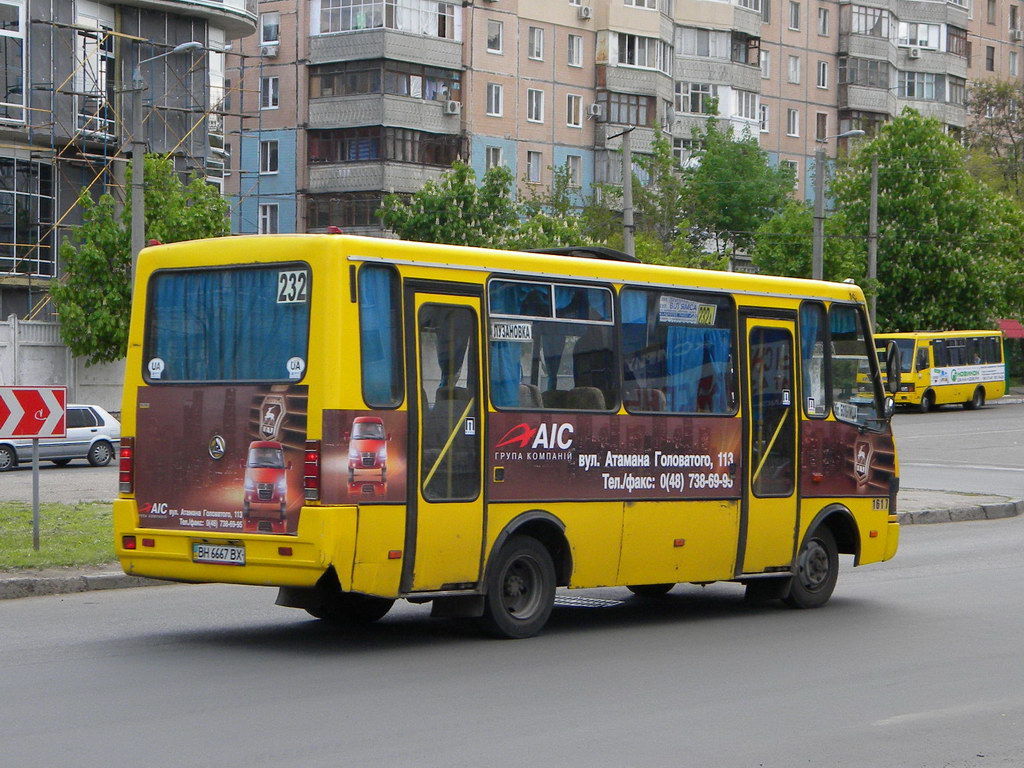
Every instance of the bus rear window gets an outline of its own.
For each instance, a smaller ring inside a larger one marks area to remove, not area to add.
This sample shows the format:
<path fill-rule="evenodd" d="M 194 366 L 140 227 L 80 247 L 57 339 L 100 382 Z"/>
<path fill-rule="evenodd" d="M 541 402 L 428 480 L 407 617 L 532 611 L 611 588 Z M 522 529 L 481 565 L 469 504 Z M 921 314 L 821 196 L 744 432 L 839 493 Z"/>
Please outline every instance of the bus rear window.
<path fill-rule="evenodd" d="M 155 273 L 149 287 L 146 348 L 144 354 L 146 380 L 152 382 L 297 381 L 303 377 L 307 362 L 310 286 L 309 265 L 292 263 L 266 266 L 202 270 L 168 270 Z"/>

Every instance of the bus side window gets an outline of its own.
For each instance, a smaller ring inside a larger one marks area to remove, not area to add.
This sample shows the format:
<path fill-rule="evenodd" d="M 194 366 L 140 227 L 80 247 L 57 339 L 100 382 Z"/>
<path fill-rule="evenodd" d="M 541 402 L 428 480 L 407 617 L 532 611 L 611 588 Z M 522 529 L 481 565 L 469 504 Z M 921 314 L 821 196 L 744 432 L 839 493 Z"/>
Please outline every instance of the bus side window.
<path fill-rule="evenodd" d="M 362 389 L 365 402 L 372 407 L 394 407 L 402 402 L 403 380 L 401 318 L 397 272 L 391 268 L 365 264 L 359 272 L 358 279 L 360 351 L 361 355 Z"/>
<path fill-rule="evenodd" d="M 829 407 L 826 386 L 826 378 L 824 351 L 825 347 L 825 309 L 822 304 L 808 302 L 801 305 L 799 317 L 800 347 L 804 404 L 807 415 L 813 417 L 827 417 Z"/>

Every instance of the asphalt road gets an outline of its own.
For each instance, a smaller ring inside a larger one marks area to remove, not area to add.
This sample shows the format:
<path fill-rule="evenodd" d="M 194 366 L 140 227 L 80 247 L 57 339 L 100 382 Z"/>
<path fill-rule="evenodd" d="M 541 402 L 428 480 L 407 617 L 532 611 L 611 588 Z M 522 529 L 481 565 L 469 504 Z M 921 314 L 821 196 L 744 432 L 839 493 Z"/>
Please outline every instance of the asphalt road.
<path fill-rule="evenodd" d="M 557 607 L 544 634 L 526 641 L 484 641 L 468 626 L 428 618 L 429 608 L 401 603 L 380 624 L 360 632 L 333 632 L 299 611 L 273 606 L 273 589 L 211 585 L 107 591 L 0 602 L 0 728 L 5 766 L 147 766 L 152 768 L 377 765 L 424 768 L 531 766 L 680 768 L 829 766 L 912 767 L 1018 766 L 1024 763 L 1024 670 L 1018 646 L 1024 631 L 1024 518 L 907 528 L 899 556 L 890 563 L 843 570 L 834 599 L 819 611 L 745 606 L 736 585 L 680 586 L 663 600 L 641 600 L 620 589 L 564 594 L 606 601 L 587 607 Z"/>
<path fill-rule="evenodd" d="M 900 411 L 896 415 L 893 424 L 900 461 L 901 487 L 993 494 L 1019 499 L 1024 497 L 1024 405 L 996 402 L 977 411 L 968 411 L 956 406 L 947 406 L 936 412 L 921 414 Z"/>

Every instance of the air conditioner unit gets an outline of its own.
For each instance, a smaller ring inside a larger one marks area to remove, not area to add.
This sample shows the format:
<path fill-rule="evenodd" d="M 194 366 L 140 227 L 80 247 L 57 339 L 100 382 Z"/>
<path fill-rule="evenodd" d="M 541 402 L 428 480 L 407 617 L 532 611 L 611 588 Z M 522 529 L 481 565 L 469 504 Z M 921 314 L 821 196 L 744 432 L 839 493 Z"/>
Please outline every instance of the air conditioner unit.
<path fill-rule="evenodd" d="M 580 5 L 578 9 L 578 18 L 585 20 L 591 19 L 593 15 L 593 10 L 591 6 Z"/>
<path fill-rule="evenodd" d="M 271 44 L 269 45 L 262 45 L 260 49 L 260 53 L 262 57 L 273 58 L 278 55 L 279 47 L 277 44 Z"/>
<path fill-rule="evenodd" d="M 446 100 L 444 106 L 444 114 L 449 115 L 460 115 L 462 108 L 462 104 L 460 101 L 452 100 Z"/>
<path fill-rule="evenodd" d="M 909 58 L 914 59 L 919 59 L 921 55 L 921 48 L 910 48 L 908 52 Z"/>
<path fill-rule="evenodd" d="M 594 103 L 589 105 L 588 110 L 588 115 L 593 118 L 600 120 L 604 114 L 604 105 L 598 103 Z"/>
<path fill-rule="evenodd" d="M 1017 42 L 1024 41 L 1024 30 L 1016 29 L 1010 30 L 1010 39 Z"/>

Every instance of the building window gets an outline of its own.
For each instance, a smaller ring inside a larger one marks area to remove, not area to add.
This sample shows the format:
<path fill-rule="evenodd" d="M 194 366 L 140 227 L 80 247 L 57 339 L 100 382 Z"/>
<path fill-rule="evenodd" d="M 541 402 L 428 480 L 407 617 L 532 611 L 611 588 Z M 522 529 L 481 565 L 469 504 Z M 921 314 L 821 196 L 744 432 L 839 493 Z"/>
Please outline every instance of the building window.
<path fill-rule="evenodd" d="M 692 56 L 724 60 L 730 60 L 732 47 L 732 36 L 730 32 L 679 26 L 676 31 L 676 46 L 678 55 Z"/>
<path fill-rule="evenodd" d="M 623 33 L 617 33 L 618 53 L 618 64 L 658 70 L 667 74 L 671 55 L 671 48 L 662 40 L 655 38 Z"/>
<path fill-rule="evenodd" d="M 758 93 L 736 89 L 736 103 L 735 116 L 741 118 L 751 120 L 757 120 L 759 116 L 758 105 Z"/>
<path fill-rule="evenodd" d="M 1019 75 L 1018 52 L 1012 50 L 1009 54 L 1009 71 L 1010 75 L 1015 77 Z"/>
<path fill-rule="evenodd" d="M 260 141 L 260 159 L 259 172 L 262 174 L 278 174 L 279 166 L 278 148 L 279 142 L 275 140 Z"/>
<path fill-rule="evenodd" d="M 504 165 L 503 150 L 501 146 L 487 146 L 485 149 L 485 170 Z"/>
<path fill-rule="evenodd" d="M 625 5 L 635 7 L 656 10 L 657 8 L 657 0 L 625 0 Z"/>
<path fill-rule="evenodd" d="M 942 76 L 934 73 L 912 72 L 900 71 L 899 75 L 898 90 L 899 96 L 904 98 L 930 101 L 943 100 L 944 96 L 942 92 L 943 81 Z"/>
<path fill-rule="evenodd" d="M 792 30 L 800 30 L 800 3 L 790 0 L 788 8 L 789 8 L 789 16 L 788 27 Z"/>
<path fill-rule="evenodd" d="M 877 37 L 890 38 L 890 14 L 888 10 L 861 6 L 844 6 L 843 11 L 850 7 L 851 19 L 850 33 Z"/>
<path fill-rule="evenodd" d="M 799 110 L 791 108 L 787 110 L 787 135 L 795 137 L 799 136 Z"/>
<path fill-rule="evenodd" d="M 966 29 L 956 27 L 949 25 L 947 27 L 947 52 L 953 54 L 967 59 L 969 52 Z"/>
<path fill-rule="evenodd" d="M 762 9 L 761 11 L 762 23 L 767 24 L 771 24 L 771 4 L 772 0 L 762 0 Z"/>
<path fill-rule="evenodd" d="M 1009 28 L 1012 30 L 1019 30 L 1018 13 L 1018 7 L 1015 5 L 1011 5 L 1009 8 Z"/>
<path fill-rule="evenodd" d="M 656 116 L 656 104 L 655 97 L 612 92 L 599 95 L 599 102 L 605 104 L 609 122 L 619 124 L 653 127 Z"/>
<path fill-rule="evenodd" d="M 987 24 L 996 24 L 997 16 L 996 0 L 987 0 Z"/>
<path fill-rule="evenodd" d="M 583 96 L 575 94 L 568 94 L 566 98 L 566 124 L 571 127 L 582 127 L 583 119 Z"/>
<path fill-rule="evenodd" d="M 759 126 L 760 132 L 765 133 L 769 132 L 770 128 L 770 118 L 769 107 L 764 104 L 759 104 Z"/>
<path fill-rule="evenodd" d="M 264 77 L 260 78 L 260 109 L 278 109 L 280 97 L 279 90 L 279 78 L 275 76 L 273 77 Z"/>
<path fill-rule="evenodd" d="M 503 51 L 503 22 L 492 19 L 487 20 L 487 51 L 491 53 L 501 54 Z"/>
<path fill-rule="evenodd" d="M 679 113 L 711 114 L 715 113 L 714 107 L 718 94 L 716 84 L 676 82 L 675 87 L 675 111 Z"/>
<path fill-rule="evenodd" d="M 52 166 L 16 158 L 0 158 L 0 178 L 5 182 L 0 187 L 0 247 L 0 273 L 15 273 L 22 276 L 30 275 L 56 277 L 57 257 L 54 240 L 54 178 Z"/>
<path fill-rule="evenodd" d="M 258 234 L 275 234 L 279 232 L 279 204 L 259 204 L 259 211 Z"/>
<path fill-rule="evenodd" d="M 280 43 L 280 12 L 268 12 L 260 15 L 260 27 L 261 31 L 260 38 L 261 45 L 271 45 Z"/>
<path fill-rule="evenodd" d="M 25 85 L 26 81 L 24 48 L 25 44 L 25 8 L 22 2 L 0 2 L 0 45 L 3 51 L 3 61 L 0 65 L 0 120 L 23 122 L 25 118 L 24 107 L 26 95 Z"/>
<path fill-rule="evenodd" d="M 530 183 L 540 183 L 542 179 L 542 170 L 543 156 L 541 152 L 535 151 L 527 151 L 527 181 Z"/>
<path fill-rule="evenodd" d="M 544 119 L 544 91 L 537 89 L 527 89 L 527 118 L 528 122 L 542 123 Z"/>
<path fill-rule="evenodd" d="M 828 117 L 827 113 L 822 113 L 816 113 L 815 136 L 818 141 L 824 141 L 828 134 Z"/>
<path fill-rule="evenodd" d="M 966 98 L 966 81 L 962 78 L 951 76 L 947 76 L 947 99 L 948 103 L 960 106 L 964 105 Z M 1017 54 L 1011 54 L 1012 57 Z"/>
<path fill-rule="evenodd" d="M 788 71 L 787 78 L 790 83 L 800 83 L 800 60 L 799 56 L 790 55 L 788 58 Z"/>
<path fill-rule="evenodd" d="M 404 62 L 378 59 L 341 62 L 310 67 L 310 98 L 385 93 L 433 101 L 440 100 L 461 100 L 461 75 L 458 71 L 442 69 Z"/>
<path fill-rule="evenodd" d="M 382 203 L 383 193 L 379 191 L 334 193 L 309 196 L 307 204 L 307 229 L 324 229 L 329 226 L 333 225 L 343 228 L 368 227 L 379 227 L 381 223 L 377 215 Z"/>
<path fill-rule="evenodd" d="M 492 83 L 488 83 L 487 88 L 486 97 L 487 101 L 486 106 L 486 114 L 489 116 L 503 116 L 503 85 Z"/>
<path fill-rule="evenodd" d="M 890 66 L 888 62 L 871 59 L 866 59 L 847 57 L 840 57 L 839 62 L 839 82 L 845 84 L 888 89 L 890 85 Z"/>
<path fill-rule="evenodd" d="M 760 56 L 760 66 L 762 79 L 769 79 L 771 70 L 770 65 L 770 52 L 762 49 Z"/>
<path fill-rule="evenodd" d="M 567 155 L 566 159 L 567 179 L 568 185 L 573 188 L 578 188 L 582 186 L 582 157 L 579 155 Z"/>
<path fill-rule="evenodd" d="M 567 45 L 567 62 L 569 66 L 580 67 L 583 65 L 583 40 L 582 36 L 569 33 Z"/>
<path fill-rule="evenodd" d="M 829 8 L 820 7 L 817 9 L 818 21 L 818 34 L 822 36 L 829 36 Z"/>
<path fill-rule="evenodd" d="M 828 61 L 819 61 L 817 64 L 817 75 L 816 86 L 819 88 L 828 88 Z"/>
<path fill-rule="evenodd" d="M 762 4 L 761 0 L 736 0 L 739 6 L 758 13 L 762 13 Z"/>
<path fill-rule="evenodd" d="M 387 28 L 409 33 L 455 40 L 460 39 L 461 31 L 456 28 L 455 6 L 451 3 L 428 0 L 404 0 L 400 5 L 392 0 L 320 0 L 319 28 L 313 34 L 326 34 L 347 31 Z"/>
<path fill-rule="evenodd" d="M 459 136 L 450 134 L 438 134 L 396 127 L 383 127 L 378 125 L 339 129 L 324 129 L 310 130 L 308 134 L 308 161 L 310 165 L 363 162 L 379 160 L 386 160 L 436 166 L 450 166 L 461 154 L 462 142 Z"/>
<path fill-rule="evenodd" d="M 898 22 L 897 45 L 902 46 L 918 47 L 933 50 L 939 50 L 941 26 L 936 24 L 915 23 L 907 22 Z"/>
<path fill-rule="evenodd" d="M 536 27 L 530 27 L 528 34 L 528 58 L 535 60 L 543 60 L 544 52 L 544 29 Z"/>
<path fill-rule="evenodd" d="M 995 50 L 994 46 L 986 46 L 985 51 L 985 69 L 988 71 L 994 71 L 995 67 Z"/>
<path fill-rule="evenodd" d="M 731 39 L 731 61 L 738 63 L 758 66 L 759 62 L 760 44 L 760 38 L 740 33 L 734 33 Z"/>

